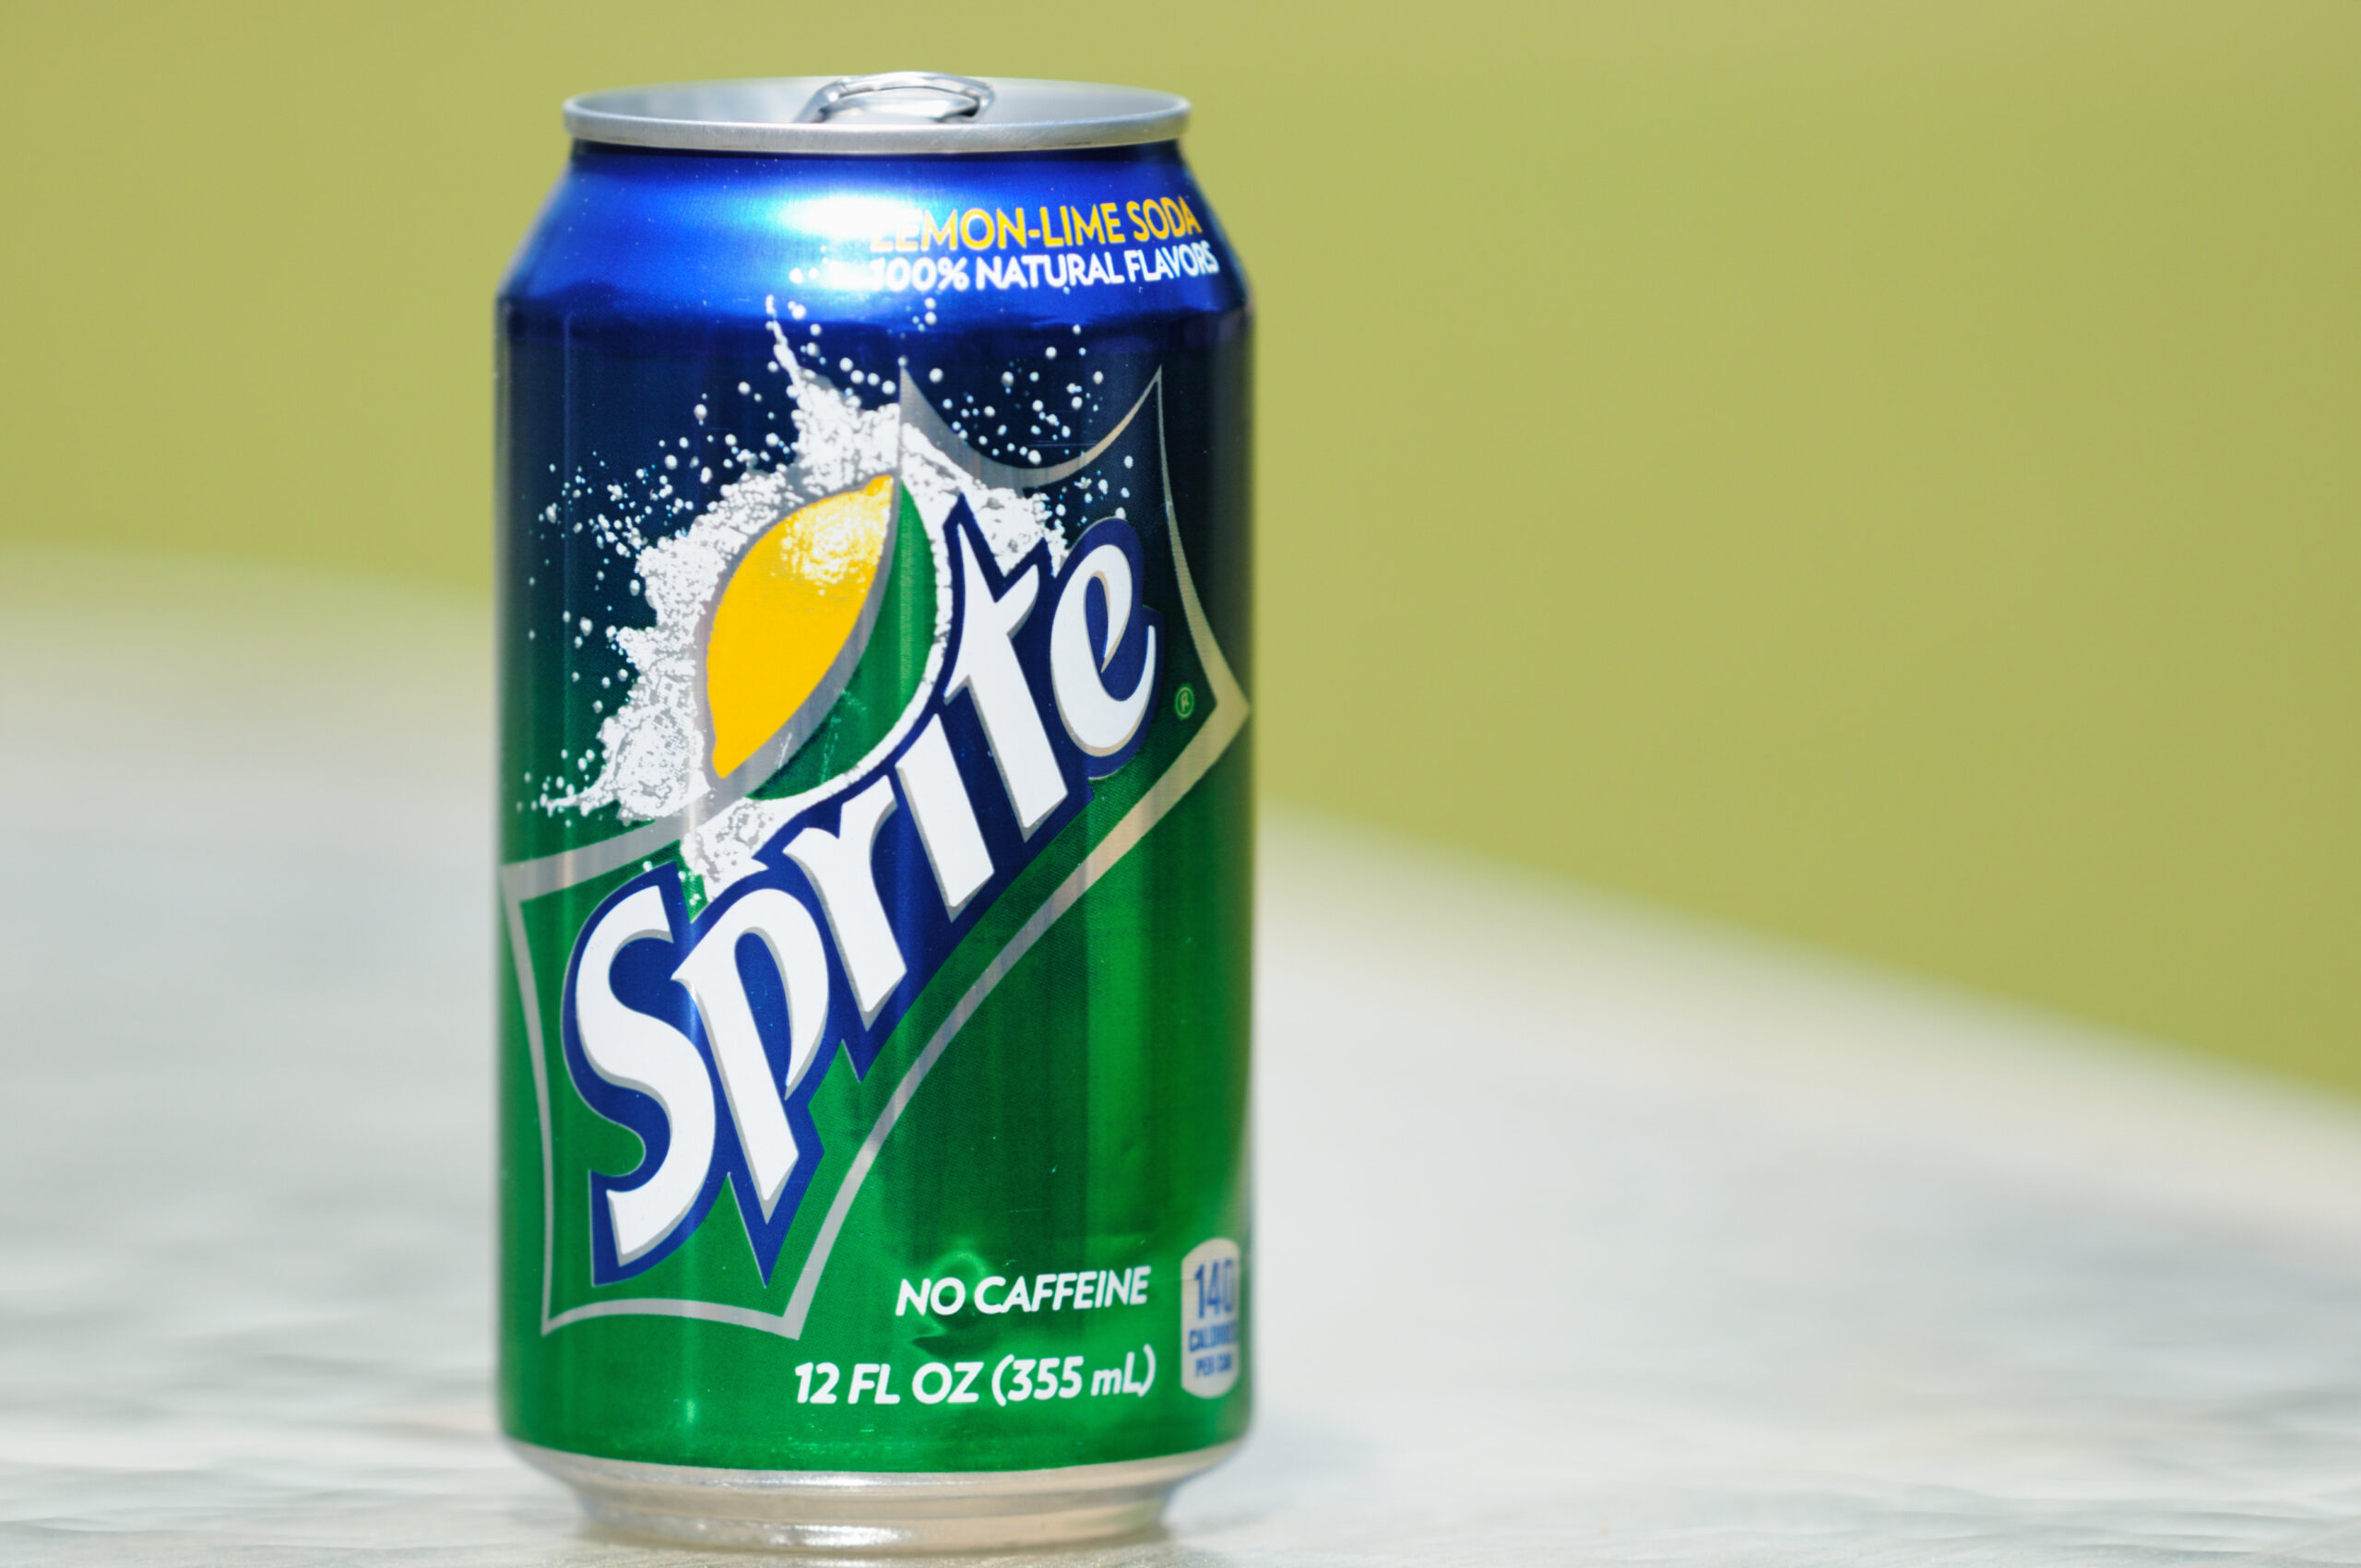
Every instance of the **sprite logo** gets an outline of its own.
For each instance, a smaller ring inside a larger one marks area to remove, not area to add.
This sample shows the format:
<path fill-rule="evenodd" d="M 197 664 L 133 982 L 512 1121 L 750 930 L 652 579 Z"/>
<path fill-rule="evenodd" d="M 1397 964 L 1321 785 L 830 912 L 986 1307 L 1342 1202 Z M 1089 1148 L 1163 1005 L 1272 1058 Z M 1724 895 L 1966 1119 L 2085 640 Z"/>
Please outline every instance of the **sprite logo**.
<path fill-rule="evenodd" d="M 764 869 L 732 885 L 693 921 L 685 916 L 673 867 L 635 877 L 599 907 L 577 942 L 564 992 L 563 1051 L 571 1083 L 595 1111 L 639 1134 L 651 1154 L 639 1169 L 592 1180 L 596 1282 L 605 1284 L 647 1268 L 699 1223 L 727 1181 L 765 1278 L 809 1178 L 816 1139 L 804 1109 L 823 1045 L 841 1039 L 863 1071 L 914 980 L 931 974 L 1039 835 L 1055 832 L 1088 793 L 1088 779 L 1121 766 L 1137 745 L 1156 687 L 1160 616 L 1138 605 L 1141 544 L 1127 522 L 1109 518 L 1090 528 L 1054 575 L 1040 546 L 1012 574 L 1000 574 L 964 505 L 945 534 L 955 565 L 952 665 L 909 739 L 892 759 L 836 787 L 760 855 Z M 809 552 L 778 552 L 765 535 L 740 565 L 718 606 L 717 634 L 751 576 L 782 633 L 740 633 L 735 651 L 766 639 L 793 647 L 796 619 L 827 622 L 798 600 L 825 603 Z M 993 844 L 945 736 L 946 708 L 963 703 L 980 729 L 1015 829 Z M 745 671 L 720 668 L 717 635 L 707 689 L 748 685 Z M 804 695 L 791 688 L 774 706 L 791 710 Z M 884 481 L 852 501 L 891 489 Z"/>
<path fill-rule="evenodd" d="M 1103 515 L 1066 537 L 1026 494 L 1109 461 L 1163 460 L 1159 381 L 1081 458 L 1044 469 L 1010 469 L 967 448 L 906 376 L 896 402 L 868 410 L 792 362 L 783 350 L 804 439 L 793 466 L 742 482 L 728 505 L 643 556 L 658 615 L 630 705 L 604 730 L 609 775 L 562 807 L 612 802 L 641 824 L 581 848 L 503 867 L 504 909 L 536 1083 L 544 1179 L 543 1331 L 616 1312 L 698 1316 L 796 1336 L 851 1203 L 910 1097 L 1001 977 L 1203 777 L 1243 725 L 1247 703 L 1204 622 L 1165 482 L 1155 524 Z M 892 1088 L 856 1146 L 831 1146 L 813 1104 L 836 1072 L 866 1085 L 930 984 L 955 967 L 953 981 L 892 1058 Z M 1066 844 L 1056 882 L 1026 876 L 1052 843 Z M 564 942 L 563 980 L 542 994 L 533 958 L 555 958 Z M 691 1244 L 738 1264 L 666 1265 Z M 851 765 L 830 772 L 812 760 L 850 753 Z"/>

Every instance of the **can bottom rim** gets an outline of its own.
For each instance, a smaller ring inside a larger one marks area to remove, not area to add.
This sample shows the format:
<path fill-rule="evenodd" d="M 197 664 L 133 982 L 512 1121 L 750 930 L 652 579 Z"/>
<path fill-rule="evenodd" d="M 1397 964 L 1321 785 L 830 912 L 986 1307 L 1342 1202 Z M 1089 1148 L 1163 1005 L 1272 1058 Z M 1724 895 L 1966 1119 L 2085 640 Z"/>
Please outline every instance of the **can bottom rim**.
<path fill-rule="evenodd" d="M 727 1469 L 599 1458 L 550 1449 L 511 1438 L 518 1455 L 572 1489 L 595 1523 L 618 1534 L 675 1544 L 782 1548 L 869 1554 L 1002 1550 L 1067 1545 L 1137 1533 L 1152 1527 L 1175 1487 L 1231 1456 L 1240 1442 L 1153 1458 L 1032 1470 L 899 1473 Z"/>

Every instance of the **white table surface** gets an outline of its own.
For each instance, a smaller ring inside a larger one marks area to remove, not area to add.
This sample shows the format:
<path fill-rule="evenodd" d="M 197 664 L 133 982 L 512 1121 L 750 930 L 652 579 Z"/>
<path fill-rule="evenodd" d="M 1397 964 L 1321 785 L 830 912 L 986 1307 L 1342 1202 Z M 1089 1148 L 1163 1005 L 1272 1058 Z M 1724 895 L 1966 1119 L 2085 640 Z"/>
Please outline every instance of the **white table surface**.
<path fill-rule="evenodd" d="M 1054 1558 L 1077 1564 L 2361 1563 L 2361 1112 L 2225 1070 L 1281 815 L 1266 822 L 1260 942 L 1258 1431 L 1239 1460 L 1182 1492 L 1164 1538 Z M 484 626 L 465 605 L 255 569 L 0 555 L 0 789 L 9 847 L 0 916 L 0 1563 L 652 1564 L 746 1561 L 634 1547 L 585 1534 L 566 1496 L 506 1456 L 488 1421 L 491 936 Z"/>

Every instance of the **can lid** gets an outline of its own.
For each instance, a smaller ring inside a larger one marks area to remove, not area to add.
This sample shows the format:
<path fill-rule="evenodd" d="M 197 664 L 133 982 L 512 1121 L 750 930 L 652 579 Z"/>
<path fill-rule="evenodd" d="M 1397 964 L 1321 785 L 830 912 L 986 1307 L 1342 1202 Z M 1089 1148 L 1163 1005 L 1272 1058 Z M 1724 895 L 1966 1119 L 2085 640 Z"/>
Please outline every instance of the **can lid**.
<path fill-rule="evenodd" d="M 895 72 L 863 77 L 752 78 L 624 88 L 584 94 L 566 101 L 563 113 L 567 132 L 580 140 L 647 147 L 745 153 L 908 155 L 1090 148 L 1169 140 L 1182 133 L 1191 109 L 1187 101 L 1172 94 L 1134 88 L 1014 77 L 967 77 L 921 72 Z"/>

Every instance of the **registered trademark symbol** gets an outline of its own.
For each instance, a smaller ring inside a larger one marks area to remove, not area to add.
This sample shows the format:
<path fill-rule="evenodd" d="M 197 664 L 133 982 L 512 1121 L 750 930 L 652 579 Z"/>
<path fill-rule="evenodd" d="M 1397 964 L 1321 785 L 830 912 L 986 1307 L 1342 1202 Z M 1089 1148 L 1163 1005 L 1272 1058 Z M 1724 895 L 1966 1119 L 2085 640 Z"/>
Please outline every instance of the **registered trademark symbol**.
<path fill-rule="evenodd" d="M 1187 684 L 1181 684 L 1176 692 L 1174 698 L 1174 708 L 1177 716 L 1184 719 L 1192 715 L 1195 706 L 1195 698 L 1193 688 Z"/>

